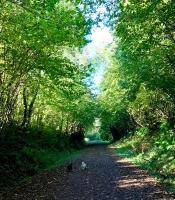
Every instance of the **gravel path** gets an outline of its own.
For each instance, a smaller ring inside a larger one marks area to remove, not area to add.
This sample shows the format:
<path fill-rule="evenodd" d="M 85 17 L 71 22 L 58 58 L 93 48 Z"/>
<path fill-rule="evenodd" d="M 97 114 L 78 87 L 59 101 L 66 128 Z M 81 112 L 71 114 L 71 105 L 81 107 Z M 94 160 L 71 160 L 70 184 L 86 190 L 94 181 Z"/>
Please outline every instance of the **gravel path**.
<path fill-rule="evenodd" d="M 65 167 L 62 167 L 54 171 L 45 173 L 34 177 L 31 182 L 27 183 L 20 187 L 12 188 L 2 192 L 0 196 L 0 200 L 42 200 L 40 199 L 49 200 L 144 200 L 148 199 L 151 200 L 158 199 L 171 200 L 175 199 L 172 195 L 167 193 L 158 183 L 143 170 L 140 169 L 123 158 L 113 155 L 111 150 L 104 146 L 95 146 L 87 148 L 80 157 L 73 162 L 73 172 L 66 172 Z M 86 161 L 88 169 L 84 171 L 80 170 L 80 165 L 82 161 Z"/>

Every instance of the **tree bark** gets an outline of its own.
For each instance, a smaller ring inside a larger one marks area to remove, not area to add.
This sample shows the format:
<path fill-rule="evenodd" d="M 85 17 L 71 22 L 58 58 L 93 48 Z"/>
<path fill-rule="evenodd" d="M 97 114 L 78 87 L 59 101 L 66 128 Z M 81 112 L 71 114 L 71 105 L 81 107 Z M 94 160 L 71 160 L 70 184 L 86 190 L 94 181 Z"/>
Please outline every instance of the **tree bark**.
<path fill-rule="evenodd" d="M 23 96 L 24 110 L 23 117 L 23 121 L 21 125 L 23 127 L 25 127 L 29 126 L 30 122 L 31 122 L 31 118 L 33 111 L 34 104 L 37 96 L 38 92 L 39 89 L 37 88 L 35 92 L 29 105 L 28 104 L 27 99 L 27 95 L 26 88 L 24 88 L 23 91 Z"/>

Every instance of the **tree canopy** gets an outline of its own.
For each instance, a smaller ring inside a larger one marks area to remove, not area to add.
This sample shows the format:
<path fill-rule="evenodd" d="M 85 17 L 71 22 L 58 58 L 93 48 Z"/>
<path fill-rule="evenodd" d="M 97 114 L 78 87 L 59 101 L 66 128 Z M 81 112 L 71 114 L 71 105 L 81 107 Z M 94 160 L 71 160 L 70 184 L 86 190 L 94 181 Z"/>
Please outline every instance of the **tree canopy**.
<path fill-rule="evenodd" d="M 121 126 L 121 117 L 124 110 L 125 110 L 125 116 L 129 117 L 131 124 L 140 127 L 147 126 L 152 128 L 163 120 L 166 120 L 174 124 L 174 84 L 175 80 L 174 59 L 174 16 L 173 11 L 175 5 L 173 1 L 157 1 L 153 2 L 145 1 L 121 1 L 118 5 L 119 13 L 118 11 L 117 22 L 114 27 L 114 37 L 116 42 L 115 53 L 112 55 L 110 67 L 106 70 L 102 84 L 102 94 L 100 94 L 100 98 L 109 113 L 110 119 L 112 119 L 111 116 L 115 116 L 115 119 L 110 125 L 108 122 L 108 127 L 119 127 Z M 133 126 L 129 126 L 127 131 L 132 130 Z M 128 123 L 127 117 L 122 120 Z M 126 128 L 126 123 L 124 123 L 122 128 Z M 116 125 L 116 120 L 117 120 L 120 126 Z"/>
<path fill-rule="evenodd" d="M 75 128 L 80 124 L 83 126 L 88 124 L 89 121 L 83 120 L 80 113 L 84 110 L 88 110 L 93 109 L 94 101 L 91 93 L 87 87 L 85 81 L 90 69 L 88 65 L 83 65 L 77 62 L 70 60 L 66 52 L 67 48 L 72 54 L 75 48 L 80 48 L 87 43 L 85 36 L 90 32 L 91 22 L 85 18 L 85 14 L 80 9 L 79 2 L 67 1 L 49 1 L 1 1 L 1 15 L 0 19 L 1 23 L 0 50 L 0 63 L 1 69 L 0 73 L 1 91 L 1 121 L 1 136 L 6 134 L 6 126 L 14 122 L 25 127 L 33 123 L 37 125 L 46 124 L 53 126 L 58 120 L 60 124 L 60 129 L 69 129 L 74 124 Z M 86 112 L 88 117 L 91 112 Z"/>
<path fill-rule="evenodd" d="M 129 135 L 136 135 L 143 154 L 144 149 L 142 144 L 148 143 L 153 145 L 156 150 L 155 156 L 160 157 L 159 166 L 162 163 L 164 152 L 168 151 L 165 157 L 170 157 L 168 166 L 172 166 L 175 140 L 175 29 L 174 20 L 175 1 L 171 0 L 157 0 L 153 1 L 143 0 L 60 0 L 0 0 L 0 137 L 1 141 L 0 154 L 1 160 L 4 164 L 0 169 L 5 169 L 9 178 L 12 172 L 21 165 L 21 160 L 25 157 L 25 162 L 30 163 L 32 170 L 36 170 L 35 164 L 44 167 L 43 163 L 38 161 L 41 152 L 62 150 L 74 148 L 83 143 L 84 135 L 88 130 L 93 130 L 94 122 L 100 122 L 97 128 L 102 139 L 114 141 Z M 83 59 L 83 49 L 90 41 L 89 36 L 97 26 L 107 26 L 111 31 L 114 40 L 98 52 L 94 59 Z M 92 78 L 98 69 L 98 64 L 105 71 L 98 91 L 93 92 Z M 15 167 L 8 164 L 15 154 Z"/>

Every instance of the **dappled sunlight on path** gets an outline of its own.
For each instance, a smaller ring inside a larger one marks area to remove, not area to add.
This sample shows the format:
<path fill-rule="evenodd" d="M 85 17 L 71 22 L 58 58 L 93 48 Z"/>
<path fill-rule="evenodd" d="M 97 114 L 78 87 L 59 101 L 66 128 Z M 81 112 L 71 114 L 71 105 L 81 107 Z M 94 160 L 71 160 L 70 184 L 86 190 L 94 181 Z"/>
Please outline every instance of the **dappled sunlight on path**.
<path fill-rule="evenodd" d="M 171 200 L 175 199 L 172 195 L 167 193 L 155 180 L 146 173 L 146 171 L 140 169 L 136 166 L 128 162 L 127 160 L 117 156 L 113 155 L 112 150 L 102 145 L 94 146 L 87 148 L 79 158 L 73 161 L 73 171 L 70 173 L 65 172 L 65 168 L 63 167 L 51 172 L 48 172 L 42 175 L 33 178 L 32 182 L 18 188 L 16 190 L 12 189 L 8 194 L 5 192 L 2 199 L 17 199 L 19 200 L 30 199 L 63 200 L 127 200 L 132 199 L 130 200 L 158 199 Z M 82 160 L 87 164 L 87 170 L 81 170 L 80 167 Z"/>

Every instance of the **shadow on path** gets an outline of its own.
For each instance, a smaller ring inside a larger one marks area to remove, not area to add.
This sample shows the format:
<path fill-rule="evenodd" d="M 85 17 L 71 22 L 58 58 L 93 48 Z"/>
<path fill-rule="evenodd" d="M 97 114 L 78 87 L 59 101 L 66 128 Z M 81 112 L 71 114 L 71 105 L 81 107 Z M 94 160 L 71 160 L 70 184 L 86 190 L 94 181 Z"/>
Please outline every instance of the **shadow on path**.
<path fill-rule="evenodd" d="M 22 186 L 11 190 L 7 192 L 5 190 L 3 195 L 0 199 L 9 200 L 9 199 L 28 200 L 28 199 L 33 200 L 45 199 L 48 200 L 131 200 L 158 199 L 171 200 L 175 199 L 172 195 L 167 193 L 156 181 L 156 180 L 148 175 L 145 171 L 140 169 L 134 165 L 128 162 L 127 160 L 112 154 L 112 150 L 108 148 L 104 145 L 90 146 L 78 159 L 74 160 L 73 165 L 73 172 L 67 173 L 64 167 L 58 169 L 54 171 L 50 172 L 37 176 L 32 179 L 31 183 L 27 183 Z M 88 169 L 84 171 L 81 170 L 80 167 L 82 161 L 86 162 Z"/>

